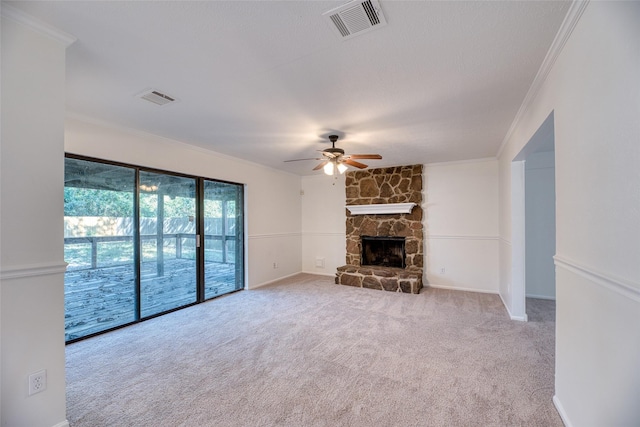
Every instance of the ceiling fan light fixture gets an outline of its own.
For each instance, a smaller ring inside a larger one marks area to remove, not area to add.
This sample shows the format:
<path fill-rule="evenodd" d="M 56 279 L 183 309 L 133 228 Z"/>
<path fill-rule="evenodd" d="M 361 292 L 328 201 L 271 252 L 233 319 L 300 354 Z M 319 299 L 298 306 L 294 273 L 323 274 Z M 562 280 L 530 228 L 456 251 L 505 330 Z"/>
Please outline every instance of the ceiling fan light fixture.
<path fill-rule="evenodd" d="M 333 175 L 334 171 L 334 166 L 333 162 L 328 162 L 323 168 L 325 174 L 328 175 Z"/>
<path fill-rule="evenodd" d="M 329 135 L 328 138 L 332 145 L 331 148 L 320 150 L 322 157 L 289 160 L 285 160 L 285 162 L 290 162 L 306 160 L 320 160 L 322 161 L 311 170 L 316 171 L 323 169 L 325 174 L 330 176 L 333 175 L 344 174 L 348 169 L 348 165 L 360 169 L 364 169 L 368 166 L 353 159 L 373 159 L 377 160 L 382 159 L 382 156 L 378 154 L 355 154 L 345 155 L 345 151 L 343 149 L 335 147 L 335 144 L 339 137 L 338 135 Z"/>

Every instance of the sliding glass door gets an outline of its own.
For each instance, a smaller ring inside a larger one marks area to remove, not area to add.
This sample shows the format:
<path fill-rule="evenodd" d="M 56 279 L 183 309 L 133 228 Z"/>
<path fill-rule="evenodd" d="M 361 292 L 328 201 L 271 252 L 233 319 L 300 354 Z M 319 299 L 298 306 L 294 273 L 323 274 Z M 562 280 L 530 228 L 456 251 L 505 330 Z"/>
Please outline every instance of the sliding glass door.
<path fill-rule="evenodd" d="M 243 274 L 243 213 L 243 199 L 242 188 L 238 185 L 205 180 L 204 185 L 204 256 L 205 300 L 232 291 L 242 289 L 244 285 Z"/>
<path fill-rule="evenodd" d="M 69 264 L 65 277 L 65 339 L 70 342 L 244 288 L 243 185 L 234 184 L 68 155 L 65 161 L 65 259 Z"/>
<path fill-rule="evenodd" d="M 137 317 L 136 268 L 134 239 L 135 221 L 134 200 L 136 184 L 136 169 L 69 158 L 65 162 L 64 216 L 64 255 L 68 266 L 65 275 L 65 339 L 68 341 L 135 321 Z"/>
<path fill-rule="evenodd" d="M 141 317 L 147 317 L 193 303 L 197 301 L 196 230 L 196 179 L 187 178 L 151 172 L 141 171 L 139 180 L 140 220 L 140 236 L 141 256 L 140 273 Z"/>

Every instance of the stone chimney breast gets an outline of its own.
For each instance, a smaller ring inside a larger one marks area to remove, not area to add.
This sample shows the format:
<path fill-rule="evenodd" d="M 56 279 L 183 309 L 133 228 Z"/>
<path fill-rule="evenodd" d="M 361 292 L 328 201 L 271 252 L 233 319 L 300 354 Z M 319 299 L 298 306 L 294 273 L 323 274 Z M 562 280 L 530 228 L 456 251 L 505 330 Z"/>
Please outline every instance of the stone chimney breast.
<path fill-rule="evenodd" d="M 422 205 L 423 165 L 412 165 L 386 168 L 372 169 L 346 172 L 345 186 L 346 202 L 347 206 L 360 205 L 374 205 L 404 203 L 416 203 L 410 213 L 377 214 L 354 215 L 346 208 L 346 265 L 338 268 L 336 275 L 336 283 L 346 285 L 401 292 L 418 293 L 422 287 L 423 263 L 423 228 L 422 224 L 423 214 Z M 392 237 L 404 237 L 406 241 L 405 252 L 406 268 L 370 266 L 362 266 L 362 247 L 361 236 Z"/>

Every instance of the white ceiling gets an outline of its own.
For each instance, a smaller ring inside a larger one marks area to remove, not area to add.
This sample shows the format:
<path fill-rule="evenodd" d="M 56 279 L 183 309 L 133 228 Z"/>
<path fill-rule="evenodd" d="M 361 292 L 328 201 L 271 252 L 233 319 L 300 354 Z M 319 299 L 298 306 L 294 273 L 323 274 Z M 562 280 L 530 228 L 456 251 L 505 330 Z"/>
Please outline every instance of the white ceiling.
<path fill-rule="evenodd" d="M 317 161 L 286 162 L 282 160 L 313 157 L 328 145 L 326 135 L 337 132 L 341 137 L 337 145 L 349 153 L 381 153 L 383 160 L 364 161 L 373 167 L 463 160 L 495 156 L 536 74 L 571 3 L 566 1 L 380 1 L 388 26 L 345 41 L 335 36 L 322 14 L 347 1 L 218 1 L 8 2 L 32 16 L 78 38 L 67 51 L 67 109 L 69 113 L 167 137 L 296 174 L 310 175 Z M 152 87 L 180 100 L 162 108 L 134 96 Z"/>

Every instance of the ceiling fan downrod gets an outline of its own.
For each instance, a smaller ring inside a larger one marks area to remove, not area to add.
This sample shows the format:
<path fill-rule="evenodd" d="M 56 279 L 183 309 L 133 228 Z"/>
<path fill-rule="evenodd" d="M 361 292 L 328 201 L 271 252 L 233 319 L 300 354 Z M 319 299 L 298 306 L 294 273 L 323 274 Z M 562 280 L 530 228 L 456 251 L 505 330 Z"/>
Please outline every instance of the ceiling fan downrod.
<path fill-rule="evenodd" d="M 332 144 L 332 146 L 333 147 L 322 150 L 323 152 L 331 154 L 334 158 L 337 158 L 344 155 L 344 150 L 340 148 L 335 148 L 335 144 L 338 139 L 338 135 L 330 135 L 328 137 Z"/>

